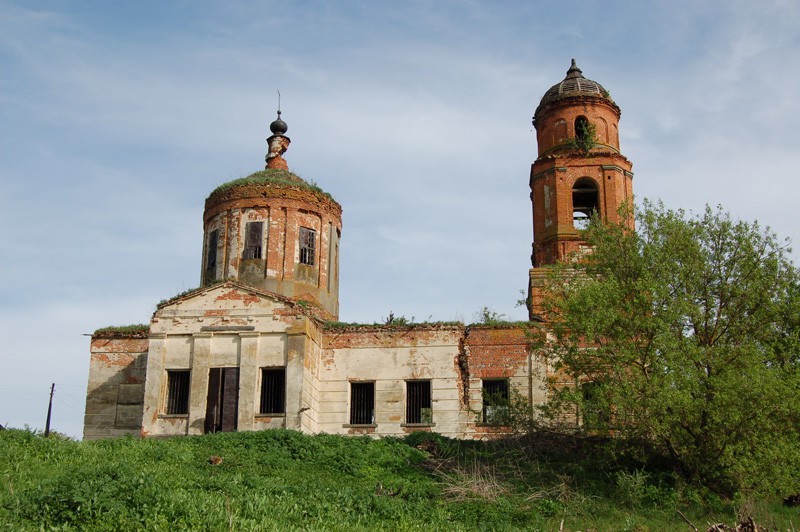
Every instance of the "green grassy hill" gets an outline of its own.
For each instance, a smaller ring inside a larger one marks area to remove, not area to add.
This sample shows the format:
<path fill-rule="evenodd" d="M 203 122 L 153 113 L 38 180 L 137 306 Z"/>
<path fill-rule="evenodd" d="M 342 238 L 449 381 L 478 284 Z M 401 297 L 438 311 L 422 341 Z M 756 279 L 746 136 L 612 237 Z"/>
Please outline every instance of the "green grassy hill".
<path fill-rule="evenodd" d="M 563 519 L 563 530 L 689 530 L 676 510 L 680 510 L 702 530 L 711 522 L 733 522 L 744 502 L 724 502 L 709 494 L 688 488 L 659 468 L 613 458 L 590 440 L 551 436 L 525 437 L 499 442 L 463 442 L 417 433 L 402 440 L 357 438 L 326 435 L 308 436 L 289 430 L 222 434 L 193 437 L 139 440 L 130 438 L 81 443 L 57 436 L 46 438 L 28 431 L 4 430 L 0 432 L 0 529 L 7 530 L 393 530 L 559 530 Z M 746 504 L 760 524 L 784 531 L 800 525 L 797 511 L 774 503 Z"/>

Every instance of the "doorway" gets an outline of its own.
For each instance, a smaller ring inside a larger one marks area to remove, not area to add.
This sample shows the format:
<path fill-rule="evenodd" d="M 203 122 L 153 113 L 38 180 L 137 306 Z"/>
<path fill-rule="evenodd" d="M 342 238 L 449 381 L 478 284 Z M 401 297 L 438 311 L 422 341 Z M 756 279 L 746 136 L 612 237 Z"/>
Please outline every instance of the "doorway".
<path fill-rule="evenodd" d="M 210 368 L 209 373 L 209 380 L 207 402 L 207 408 L 205 420 L 205 432 L 210 433 L 235 431 L 237 427 L 239 384 L 239 368 L 229 367 L 227 368 Z"/>

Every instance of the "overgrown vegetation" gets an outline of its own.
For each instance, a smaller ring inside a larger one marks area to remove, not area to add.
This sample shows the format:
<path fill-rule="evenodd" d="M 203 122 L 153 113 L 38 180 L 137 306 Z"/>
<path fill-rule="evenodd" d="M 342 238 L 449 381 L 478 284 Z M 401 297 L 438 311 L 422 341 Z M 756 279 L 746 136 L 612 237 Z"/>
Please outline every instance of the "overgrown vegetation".
<path fill-rule="evenodd" d="M 342 530 L 558 530 L 563 520 L 563 530 L 685 530 L 677 509 L 698 524 L 725 521 L 732 524 L 743 501 L 724 501 L 709 492 L 690 488 L 657 462 L 641 461 L 609 453 L 598 439 L 540 433 L 496 442 L 456 441 L 428 433 L 413 433 L 403 440 L 358 438 L 327 435 L 309 436 L 286 430 L 223 434 L 166 439 L 119 439 L 81 443 L 61 437 L 45 438 L 27 431 L 0 430 L 0 527 L 9 530 L 288 530 L 311 529 Z M 762 500 L 748 506 L 758 522 L 785 530 L 798 521 L 796 511 Z"/>
<path fill-rule="evenodd" d="M 475 315 L 475 323 L 487 325 L 496 325 L 508 322 L 507 321 L 507 317 L 504 313 L 500 313 L 488 306 L 483 306 Z"/>
<path fill-rule="evenodd" d="M 97 329 L 93 334 L 94 336 L 103 335 L 132 335 L 149 333 L 149 324 L 130 324 L 132 325 L 110 326 Z"/>
<path fill-rule="evenodd" d="M 662 456 L 684 480 L 727 496 L 746 493 L 787 496 L 800 488 L 800 276 L 789 255 L 788 245 L 757 224 L 736 220 L 718 207 L 695 216 L 648 203 L 636 213 L 636 231 L 594 220 L 583 235 L 594 252 L 576 261 L 553 267 L 545 300 L 545 313 L 551 320 L 554 339 L 541 347 L 575 386 L 551 388 L 546 412 L 552 422 L 580 419 L 589 433 L 615 436 L 609 442 L 628 452 Z"/>
<path fill-rule="evenodd" d="M 568 140 L 570 147 L 575 150 L 588 155 L 592 148 L 596 146 L 598 142 L 595 125 L 586 119 L 578 121 L 576 125 L 577 130 L 575 137 Z"/>
<path fill-rule="evenodd" d="M 386 317 L 382 317 L 380 321 L 372 323 L 366 323 L 344 322 L 330 321 L 325 323 L 325 328 L 330 330 L 341 329 L 374 328 L 378 327 L 383 328 L 390 328 L 394 327 L 401 328 L 406 328 L 415 326 L 426 327 L 436 327 L 463 326 L 463 322 L 453 321 L 430 321 L 430 315 L 427 321 L 417 322 L 415 316 L 407 317 L 403 315 L 395 315 L 391 310 Z"/>
<path fill-rule="evenodd" d="M 241 178 L 224 183 L 217 187 L 211 194 L 211 196 L 221 193 L 233 188 L 253 184 L 280 185 L 310 189 L 325 196 L 330 200 L 335 201 L 332 195 L 326 192 L 314 182 L 310 182 L 306 181 L 296 174 L 282 169 L 266 169 Z"/>

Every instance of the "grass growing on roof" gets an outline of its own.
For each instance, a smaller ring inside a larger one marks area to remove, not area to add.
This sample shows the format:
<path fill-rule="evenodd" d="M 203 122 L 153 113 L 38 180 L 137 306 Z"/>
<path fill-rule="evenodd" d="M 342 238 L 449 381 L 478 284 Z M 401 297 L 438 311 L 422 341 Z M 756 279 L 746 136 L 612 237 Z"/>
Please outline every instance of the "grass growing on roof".
<path fill-rule="evenodd" d="M 95 335 L 110 334 L 128 334 L 145 333 L 149 332 L 150 324 L 133 324 L 129 325 L 109 326 L 97 329 L 93 334 Z"/>
<path fill-rule="evenodd" d="M 332 195 L 326 192 L 315 183 L 306 181 L 296 174 L 282 169 L 266 169 L 241 178 L 224 183 L 216 188 L 211 194 L 211 196 L 236 187 L 250 185 L 250 184 L 281 185 L 304 188 L 312 190 L 325 196 L 334 202 L 335 200 Z"/>

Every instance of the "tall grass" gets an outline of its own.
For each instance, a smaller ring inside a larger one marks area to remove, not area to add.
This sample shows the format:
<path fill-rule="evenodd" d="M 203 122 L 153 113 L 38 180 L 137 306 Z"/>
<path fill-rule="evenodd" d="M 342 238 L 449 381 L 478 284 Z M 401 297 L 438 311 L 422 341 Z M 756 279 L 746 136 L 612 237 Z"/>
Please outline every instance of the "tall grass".
<path fill-rule="evenodd" d="M 57 435 L 47 438 L 24 430 L 0 430 L 0 529 L 5 530 L 329 530 L 557 530 L 564 520 L 564 530 L 683 530 L 686 526 L 674 510 L 679 507 L 697 523 L 732 521 L 736 504 L 713 501 L 675 485 L 658 472 L 627 469 L 588 452 L 582 462 L 575 450 L 518 439 L 505 442 L 462 442 L 431 435 L 413 434 L 404 440 L 356 438 L 326 435 L 310 436 L 283 430 L 144 440 L 129 438 L 80 443 Z M 765 510 L 775 525 L 789 530 L 789 521 L 800 522 L 793 513 L 768 506 Z"/>

